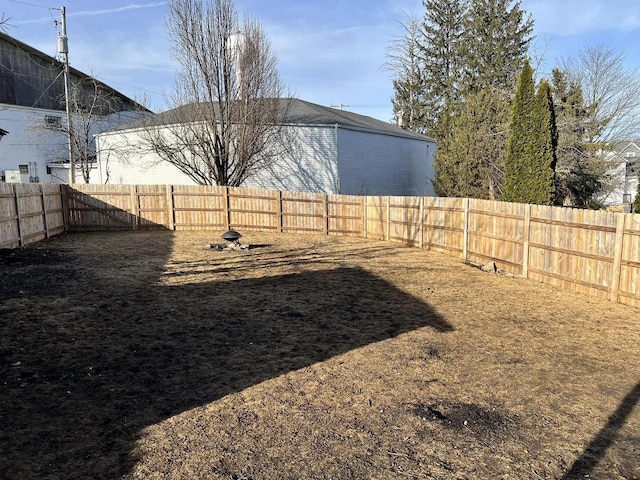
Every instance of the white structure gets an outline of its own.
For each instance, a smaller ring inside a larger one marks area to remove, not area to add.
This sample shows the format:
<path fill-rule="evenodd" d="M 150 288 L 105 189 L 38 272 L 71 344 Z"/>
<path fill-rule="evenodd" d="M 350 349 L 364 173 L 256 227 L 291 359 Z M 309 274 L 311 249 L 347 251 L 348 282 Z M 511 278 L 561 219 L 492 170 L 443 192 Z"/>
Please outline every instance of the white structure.
<path fill-rule="evenodd" d="M 8 131 L 0 143 L 0 181 L 23 183 L 69 183 L 70 167 L 68 159 L 68 144 L 67 136 L 60 127 L 66 120 L 64 111 L 27 107 L 0 104 L 0 124 L 5 125 Z M 100 125 L 104 129 L 115 125 L 133 121 L 128 111 L 110 115 L 92 128 L 94 134 L 100 132 Z M 76 172 L 76 182 L 83 182 L 81 172 Z M 97 173 L 97 168 L 94 164 L 92 170 Z M 15 176 L 15 172 L 19 172 L 19 177 Z M 81 121 L 75 116 L 77 122 Z"/>
<path fill-rule="evenodd" d="M 5 132 L 0 141 L 0 181 L 58 183 L 69 181 L 70 173 L 67 136 L 63 129 L 66 124 L 63 77 L 59 74 L 64 66 L 55 59 L 7 35 L 0 32 L 0 119 L 0 131 Z M 145 108 L 110 87 L 75 69 L 70 69 L 70 80 L 78 92 L 76 99 L 78 105 L 90 103 L 96 88 L 109 99 L 109 111 L 91 119 L 91 133 L 97 133 L 104 129 L 135 120 L 143 113 L 149 113 Z M 72 120 L 77 125 L 81 124 L 81 116 L 72 115 Z M 76 181 L 83 182 L 81 171 L 76 170 Z"/>
<path fill-rule="evenodd" d="M 610 172 L 619 187 L 602 200 L 605 205 L 626 205 L 634 203 L 638 188 L 638 173 L 640 166 L 640 147 L 637 142 L 623 142 L 615 146 L 613 151 L 606 153 L 606 158 L 616 167 Z"/>
<path fill-rule="evenodd" d="M 283 190 L 362 195 L 433 195 L 432 179 L 434 178 L 433 158 L 437 146 L 433 139 L 406 131 L 392 124 L 346 111 L 325 107 L 297 99 L 282 99 L 288 103 L 288 117 L 285 124 L 293 143 L 290 153 L 246 181 L 243 186 Z M 97 135 L 99 174 L 95 176 L 95 181 L 101 183 L 134 184 L 195 184 L 193 180 L 172 165 L 161 161 L 157 155 L 141 147 L 143 129 L 130 128 L 107 131 Z"/>

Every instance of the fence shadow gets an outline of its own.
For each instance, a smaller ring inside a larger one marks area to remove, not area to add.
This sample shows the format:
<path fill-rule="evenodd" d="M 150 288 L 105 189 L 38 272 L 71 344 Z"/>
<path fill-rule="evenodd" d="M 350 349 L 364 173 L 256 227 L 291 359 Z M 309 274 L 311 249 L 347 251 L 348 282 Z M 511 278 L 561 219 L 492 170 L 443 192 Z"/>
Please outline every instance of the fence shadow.
<path fill-rule="evenodd" d="M 624 425 L 634 409 L 640 402 L 640 382 L 638 382 L 633 389 L 629 391 L 616 410 L 609 418 L 607 423 L 594 437 L 579 458 L 575 461 L 570 469 L 562 478 L 562 480 L 575 480 L 588 478 L 613 443 L 617 438 L 620 430 Z"/>
<path fill-rule="evenodd" d="M 70 247 L 52 249 L 46 241 L 37 248 L 24 250 L 20 259 L 1 258 L 3 293 L 0 297 L 0 373 L 2 393 L 0 400 L 0 477 L 8 479 L 49 478 L 92 478 L 115 479 L 128 474 L 135 464 L 134 446 L 142 430 L 167 418 L 286 373 L 317 363 L 360 347 L 427 326 L 443 333 L 454 329 L 427 304 L 360 268 L 338 268 L 267 277 L 234 279 L 216 281 L 169 284 L 160 281 L 173 245 L 173 233 L 167 232 L 115 234 L 120 239 L 103 246 L 100 241 L 108 234 L 84 235 Z"/>
<path fill-rule="evenodd" d="M 158 223 L 151 220 L 148 214 L 157 215 L 156 209 L 152 210 L 145 215 L 135 214 L 138 209 L 140 200 L 137 193 L 133 194 L 125 191 L 115 191 L 108 198 L 112 203 L 106 202 L 98 198 L 93 191 L 84 192 L 66 185 L 63 190 L 67 212 L 67 230 L 74 232 L 97 231 L 115 231 L 140 229 L 167 229 L 167 225 L 163 223 Z M 139 195 L 149 195 L 148 191 Z M 153 198 L 159 198 L 155 194 Z"/>

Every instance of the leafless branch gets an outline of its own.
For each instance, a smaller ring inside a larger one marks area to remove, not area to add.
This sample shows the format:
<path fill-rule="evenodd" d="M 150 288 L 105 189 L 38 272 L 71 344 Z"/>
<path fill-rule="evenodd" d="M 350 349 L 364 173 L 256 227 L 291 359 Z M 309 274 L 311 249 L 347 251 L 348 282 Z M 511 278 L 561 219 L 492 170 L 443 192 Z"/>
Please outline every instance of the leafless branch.
<path fill-rule="evenodd" d="M 169 0 L 169 14 L 166 23 L 174 41 L 173 56 L 181 67 L 171 100 L 175 108 L 146 123 L 142 136 L 143 148 L 155 154 L 159 161 L 168 162 L 199 184 L 239 186 L 249 177 L 281 155 L 285 145 L 283 130 L 284 119 L 287 113 L 286 102 L 280 102 L 284 88 L 276 67 L 276 59 L 260 24 L 249 18 L 240 21 L 231 0 Z"/>

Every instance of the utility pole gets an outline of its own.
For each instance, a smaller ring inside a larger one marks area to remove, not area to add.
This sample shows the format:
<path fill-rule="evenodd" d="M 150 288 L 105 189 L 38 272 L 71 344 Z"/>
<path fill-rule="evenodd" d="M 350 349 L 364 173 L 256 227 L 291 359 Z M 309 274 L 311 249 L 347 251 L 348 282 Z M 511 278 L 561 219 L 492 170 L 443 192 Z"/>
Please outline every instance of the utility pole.
<path fill-rule="evenodd" d="M 61 6 L 61 32 L 58 36 L 58 52 L 63 56 L 64 70 L 64 76 L 65 98 L 68 140 L 68 148 L 70 167 L 70 175 L 69 182 L 70 184 L 75 183 L 75 163 L 73 155 L 72 128 L 72 122 L 69 97 L 70 97 L 68 48 L 68 44 L 66 24 L 66 10 L 65 6 Z"/>

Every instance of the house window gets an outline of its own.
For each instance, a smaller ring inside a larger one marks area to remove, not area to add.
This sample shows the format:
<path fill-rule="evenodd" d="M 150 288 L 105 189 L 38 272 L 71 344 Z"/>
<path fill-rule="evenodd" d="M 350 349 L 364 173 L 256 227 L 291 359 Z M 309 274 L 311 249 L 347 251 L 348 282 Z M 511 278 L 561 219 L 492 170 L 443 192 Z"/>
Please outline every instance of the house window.
<path fill-rule="evenodd" d="M 49 115 L 45 115 L 45 125 L 49 128 L 56 129 L 60 129 L 61 127 L 61 117 L 59 116 Z"/>
<path fill-rule="evenodd" d="M 29 166 L 27 165 L 19 165 L 19 171 L 21 175 L 28 175 L 29 173 Z"/>
<path fill-rule="evenodd" d="M 623 203 L 631 203 L 631 194 L 623 194 Z"/>
<path fill-rule="evenodd" d="M 46 166 L 46 172 L 49 176 L 50 175 L 52 174 L 52 170 L 50 166 Z"/>

